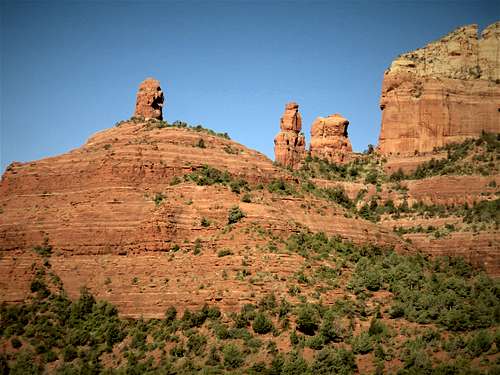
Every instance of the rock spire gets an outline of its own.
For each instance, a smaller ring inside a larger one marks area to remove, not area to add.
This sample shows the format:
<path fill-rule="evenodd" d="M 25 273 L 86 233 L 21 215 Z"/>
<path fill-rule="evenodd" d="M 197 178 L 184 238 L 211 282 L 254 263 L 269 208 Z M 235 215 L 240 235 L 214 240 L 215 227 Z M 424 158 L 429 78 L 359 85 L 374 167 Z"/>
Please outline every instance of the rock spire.
<path fill-rule="evenodd" d="M 163 115 L 162 110 L 164 102 L 164 96 L 159 81 L 153 78 L 148 78 L 140 84 L 137 96 L 134 117 L 142 117 L 146 119 L 155 118 L 153 119 L 163 120 Z"/>
<path fill-rule="evenodd" d="M 280 122 L 280 131 L 274 139 L 275 161 L 283 166 L 288 167 L 296 170 L 300 165 L 305 156 L 305 136 L 301 133 L 302 123 L 302 119 L 298 109 L 299 105 L 295 102 L 286 103 L 285 111 Z"/>

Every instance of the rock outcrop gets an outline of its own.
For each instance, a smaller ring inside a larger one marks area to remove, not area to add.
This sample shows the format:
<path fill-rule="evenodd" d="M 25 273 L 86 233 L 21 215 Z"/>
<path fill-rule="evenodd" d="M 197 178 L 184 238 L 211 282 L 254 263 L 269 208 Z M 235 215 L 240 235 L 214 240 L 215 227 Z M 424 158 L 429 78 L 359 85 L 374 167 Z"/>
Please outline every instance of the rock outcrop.
<path fill-rule="evenodd" d="M 305 156 L 305 136 L 301 133 L 302 125 L 302 119 L 299 110 L 299 104 L 292 102 L 286 105 L 284 114 L 281 118 L 280 125 L 280 131 L 275 138 L 274 142 L 275 146 L 275 161 L 283 166 L 294 169 L 298 168 Z"/>
<path fill-rule="evenodd" d="M 380 104 L 382 111 L 382 123 L 378 149 L 384 154 L 395 154 L 406 155 L 429 152 L 448 143 L 461 142 L 467 138 L 480 135 L 482 131 L 500 133 L 500 21 L 485 29 L 478 40 L 477 24 L 459 28 L 441 39 L 415 51 L 401 55 L 396 59 L 385 73 Z"/>
<path fill-rule="evenodd" d="M 348 127 L 349 121 L 339 114 L 334 114 L 324 118 L 319 116 L 312 125 L 311 130 L 311 136 L 310 153 L 312 157 L 316 157 L 327 160 L 332 163 L 339 163 L 346 162 L 349 158 L 352 152 L 352 146 L 348 137 L 347 129 Z"/>
<path fill-rule="evenodd" d="M 162 120 L 163 116 L 162 109 L 164 101 L 164 96 L 158 80 L 152 78 L 148 78 L 140 84 L 137 96 L 134 117 L 140 117 L 146 119 L 155 119 Z"/>

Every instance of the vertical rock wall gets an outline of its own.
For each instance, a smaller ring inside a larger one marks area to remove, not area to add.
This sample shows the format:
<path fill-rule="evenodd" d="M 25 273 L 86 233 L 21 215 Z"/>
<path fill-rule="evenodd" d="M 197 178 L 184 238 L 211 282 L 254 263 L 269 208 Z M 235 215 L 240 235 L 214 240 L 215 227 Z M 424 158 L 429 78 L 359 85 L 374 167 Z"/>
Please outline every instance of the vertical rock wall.
<path fill-rule="evenodd" d="M 382 123 L 379 141 L 379 149 L 382 153 L 407 155 L 432 151 L 434 148 L 480 135 L 482 131 L 499 133 L 500 126 L 500 21 L 484 29 L 479 39 L 477 25 L 471 25 L 459 28 L 441 39 L 422 48 L 399 56 L 385 73 L 380 104 L 382 111 Z"/>

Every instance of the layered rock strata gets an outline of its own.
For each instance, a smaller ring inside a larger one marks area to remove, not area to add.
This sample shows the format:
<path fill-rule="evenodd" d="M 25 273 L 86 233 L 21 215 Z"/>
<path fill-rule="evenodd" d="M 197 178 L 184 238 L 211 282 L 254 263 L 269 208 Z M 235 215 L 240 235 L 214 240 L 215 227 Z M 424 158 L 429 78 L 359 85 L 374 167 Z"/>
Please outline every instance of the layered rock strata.
<path fill-rule="evenodd" d="M 316 157 L 327 160 L 332 163 L 339 163 L 346 162 L 349 158 L 352 152 L 352 148 L 347 131 L 349 121 L 339 114 L 334 114 L 324 118 L 319 116 L 312 125 L 311 130 L 311 137 L 310 152 L 312 157 Z"/>
<path fill-rule="evenodd" d="M 384 154 L 412 155 L 418 153 L 424 153 L 453 142 L 461 142 L 467 138 L 478 136 L 482 131 L 500 133 L 500 21 L 484 29 L 479 39 L 477 25 L 471 25 L 459 28 L 438 41 L 429 44 L 425 47 L 402 55 L 396 59 L 385 73 L 380 104 L 382 111 L 382 123 L 378 149 Z"/>
<path fill-rule="evenodd" d="M 164 102 L 164 95 L 159 81 L 153 78 L 148 78 L 140 84 L 137 94 L 134 117 L 140 117 L 146 119 L 156 119 L 161 120 L 163 119 L 163 115 L 162 111 Z"/>
<path fill-rule="evenodd" d="M 302 120 L 301 115 L 298 109 L 299 105 L 293 102 L 291 102 L 286 105 L 284 113 L 280 121 L 280 131 L 274 139 L 275 161 L 283 166 L 288 167 L 296 170 L 300 165 L 305 156 L 305 136 L 301 133 L 302 125 Z"/>

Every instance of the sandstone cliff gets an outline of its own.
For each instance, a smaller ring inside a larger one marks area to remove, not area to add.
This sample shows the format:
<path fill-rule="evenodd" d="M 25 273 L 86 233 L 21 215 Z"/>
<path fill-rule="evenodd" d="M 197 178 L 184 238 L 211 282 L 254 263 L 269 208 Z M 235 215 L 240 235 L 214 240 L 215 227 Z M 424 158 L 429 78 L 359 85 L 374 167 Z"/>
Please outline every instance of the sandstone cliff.
<path fill-rule="evenodd" d="M 305 156 L 305 136 L 301 133 L 302 125 L 302 119 L 298 109 L 299 107 L 297 103 L 291 102 L 286 105 L 284 113 L 280 121 L 280 131 L 276 136 L 274 141 L 275 159 L 276 162 L 285 167 L 295 169 L 299 167 L 301 162 Z"/>
<path fill-rule="evenodd" d="M 382 153 L 406 155 L 431 151 L 436 147 L 455 142 L 460 142 L 467 138 L 480 135 L 482 131 L 499 133 L 500 126 L 500 21 L 484 29 L 479 39 L 476 24 L 459 28 L 441 39 L 415 51 L 401 55 L 391 65 L 385 73 L 380 104 L 382 111 L 382 123 L 379 141 L 379 149 Z"/>
<path fill-rule="evenodd" d="M 268 274 L 283 278 L 292 277 L 305 263 L 301 256 L 289 254 L 261 254 L 275 236 L 285 237 L 302 227 L 341 236 L 356 242 L 369 241 L 400 246 L 402 241 L 390 231 L 366 220 L 347 216 L 343 208 L 310 195 L 274 194 L 257 186 L 278 180 L 292 181 L 293 177 L 262 154 L 203 128 L 170 125 L 156 119 L 145 120 L 147 113 L 140 109 L 137 117 L 94 135 L 81 147 L 65 154 L 32 162 L 11 164 L 2 177 L 0 188 L 0 301 L 13 302 L 23 300 L 29 292 L 29 284 L 33 276 L 34 248 L 46 242 L 54 249 L 50 262 L 71 297 L 77 297 L 81 286 L 86 285 L 99 297 L 114 302 L 125 316 L 161 317 L 168 306 L 198 308 L 206 302 L 215 303 L 225 310 L 238 310 L 243 304 L 257 300 L 272 289 L 286 293 L 286 283 L 277 284 L 272 276 L 253 285 L 235 278 L 243 261 L 251 274 Z M 296 105 L 288 105 L 282 123 L 282 130 L 300 137 L 301 120 Z M 228 211 L 238 205 L 245 214 L 244 220 L 228 227 Z M 195 182 L 188 175 L 205 170 L 205 165 L 211 166 L 204 178 L 214 180 Z M 145 97 L 158 98 L 159 83 L 149 96 L 139 89 L 138 103 Z M 217 256 L 219 249 L 231 249 L 236 255 L 223 258 Z M 230 176 L 235 185 L 217 183 L 217 175 L 224 181 Z M 223 273 L 232 275 L 228 281 L 222 277 Z M 248 198 L 242 198 L 248 186 Z"/>
<path fill-rule="evenodd" d="M 349 121 L 339 114 L 334 114 L 327 117 L 318 117 L 311 126 L 311 137 L 310 152 L 312 157 L 316 157 L 327 160 L 332 163 L 339 163 L 346 162 L 352 152 L 352 147 L 347 132 Z"/>

